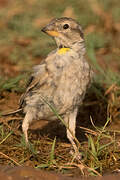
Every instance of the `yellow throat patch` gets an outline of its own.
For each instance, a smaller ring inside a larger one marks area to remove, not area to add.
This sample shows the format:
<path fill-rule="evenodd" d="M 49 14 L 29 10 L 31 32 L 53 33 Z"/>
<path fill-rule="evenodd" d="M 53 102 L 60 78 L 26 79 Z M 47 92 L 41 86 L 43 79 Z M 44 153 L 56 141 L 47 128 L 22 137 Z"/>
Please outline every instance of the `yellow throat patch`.
<path fill-rule="evenodd" d="M 64 54 L 70 50 L 70 48 L 60 48 L 58 51 L 59 54 Z"/>

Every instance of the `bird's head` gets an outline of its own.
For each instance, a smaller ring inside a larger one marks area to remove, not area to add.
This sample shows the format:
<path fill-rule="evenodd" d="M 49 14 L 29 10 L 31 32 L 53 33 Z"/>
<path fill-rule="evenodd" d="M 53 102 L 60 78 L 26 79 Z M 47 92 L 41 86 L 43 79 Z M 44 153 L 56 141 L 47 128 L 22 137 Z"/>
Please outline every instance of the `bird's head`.
<path fill-rule="evenodd" d="M 43 28 L 42 31 L 53 37 L 55 37 L 54 38 L 56 42 L 58 47 L 61 48 L 71 48 L 75 49 L 76 48 L 80 50 L 80 45 L 83 50 L 83 47 L 85 52 L 84 41 L 84 37 L 83 32 L 81 26 L 81 25 L 71 18 L 63 17 L 61 18 L 53 19 L 50 23 Z"/>

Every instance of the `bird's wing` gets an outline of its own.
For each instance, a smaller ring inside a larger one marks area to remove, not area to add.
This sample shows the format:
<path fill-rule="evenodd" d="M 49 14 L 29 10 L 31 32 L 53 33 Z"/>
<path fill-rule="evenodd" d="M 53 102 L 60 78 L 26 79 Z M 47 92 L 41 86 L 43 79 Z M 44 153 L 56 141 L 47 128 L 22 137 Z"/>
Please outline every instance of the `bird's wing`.
<path fill-rule="evenodd" d="M 44 64 L 40 65 L 38 65 L 33 68 L 33 73 L 30 78 L 28 82 L 26 91 L 21 97 L 19 102 L 19 106 L 22 107 L 24 103 L 24 100 L 27 95 L 30 91 L 32 91 L 36 89 L 37 85 L 41 86 L 45 83 L 48 76 L 47 70 L 46 69 L 46 65 Z"/>

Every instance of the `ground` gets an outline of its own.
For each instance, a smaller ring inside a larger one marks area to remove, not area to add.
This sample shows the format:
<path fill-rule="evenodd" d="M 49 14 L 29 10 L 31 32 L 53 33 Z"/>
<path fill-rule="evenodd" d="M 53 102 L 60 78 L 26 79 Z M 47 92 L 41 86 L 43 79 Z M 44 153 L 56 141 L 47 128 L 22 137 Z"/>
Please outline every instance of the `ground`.
<path fill-rule="evenodd" d="M 119 171 L 120 167 L 120 92 L 120 60 L 120 17 L 119 0 L 108 0 L 99 2 L 98 0 L 86 0 L 86 2 L 80 1 L 71 1 L 67 2 L 63 0 L 53 2 L 49 0 L 44 1 L 40 0 L 22 0 L 20 3 L 19 0 L 0 0 L 0 85 L 0 165 L 19 166 L 26 166 L 49 171 L 53 171 L 61 173 L 67 176 L 98 176 Z M 18 113 L 11 116 L 2 116 L 5 112 L 9 112 L 17 109 L 19 105 L 19 98 L 25 90 L 25 87 L 31 70 L 34 64 L 38 64 L 43 60 L 50 51 L 56 47 L 52 39 L 42 33 L 40 29 L 49 22 L 51 18 L 65 16 L 74 18 L 80 22 L 84 29 L 87 53 L 86 54 L 86 58 L 91 65 L 95 73 L 94 79 L 92 85 L 88 91 L 82 106 L 80 107 L 77 122 L 76 136 L 81 144 L 80 149 L 83 155 L 82 161 L 75 161 L 69 153 L 70 145 L 66 137 L 65 128 L 59 121 L 48 123 L 45 121 L 40 121 L 35 123 L 30 126 L 29 134 L 30 148 L 26 147 L 21 127 L 22 122 L 24 115 Z M 87 2 L 88 6 L 86 7 Z"/>

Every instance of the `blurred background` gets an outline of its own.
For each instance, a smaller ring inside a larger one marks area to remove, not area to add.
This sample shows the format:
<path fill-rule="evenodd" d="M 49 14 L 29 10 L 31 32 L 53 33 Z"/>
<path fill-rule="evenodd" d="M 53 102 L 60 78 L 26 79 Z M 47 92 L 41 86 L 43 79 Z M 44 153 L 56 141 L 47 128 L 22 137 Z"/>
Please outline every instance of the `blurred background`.
<path fill-rule="evenodd" d="M 64 16 L 76 19 L 83 27 L 86 45 L 86 57 L 95 72 L 94 83 L 91 88 L 90 93 L 87 97 L 80 116 L 84 126 L 86 121 L 91 115 L 95 123 L 97 121 L 104 124 L 106 120 L 111 121 L 110 128 L 120 130 L 120 50 L 120 0 L 64 0 L 0 0 L 0 113 L 17 109 L 20 96 L 24 92 L 26 83 L 32 68 L 35 64 L 39 64 L 47 55 L 51 51 L 56 48 L 55 43 L 52 38 L 41 32 L 41 28 L 45 26 L 51 19 Z M 20 156 L 16 156 L 13 144 L 16 142 L 20 141 L 21 131 L 18 132 L 19 127 L 21 127 L 20 123 L 16 121 L 9 123 L 12 119 L 11 117 L 7 117 L 5 122 L 3 117 L 0 121 L 4 124 L 0 125 L 1 143 L 5 137 L 8 137 L 9 131 L 15 131 L 8 143 L 5 139 L 5 143 L 12 149 L 10 156 L 17 159 L 21 163 L 33 166 L 37 163 L 39 164 L 39 160 L 34 162 L 29 159 L 29 154 L 27 160 L 22 157 L 26 158 L 25 153 L 23 156 L 23 150 L 19 148 Z M 112 161 L 112 168 L 115 169 L 119 166 L 119 158 L 118 154 L 119 150 L 117 151 L 117 155 L 108 147 L 107 152 L 104 145 L 101 154 L 100 159 L 96 161 L 91 154 L 86 155 L 85 163 L 91 167 L 96 169 L 103 168 L 109 168 Z M 51 147 L 51 143 L 47 143 L 44 138 L 43 140 L 45 156 L 39 156 L 42 160 L 44 162 L 48 161 L 48 155 L 46 158 L 46 154 L 49 153 Z M 105 158 L 107 159 L 109 152 L 113 157 L 109 161 L 103 162 Z M 7 146 L 1 146 L 1 151 L 10 153 L 10 151 L 6 150 Z M 57 149 L 59 157 L 60 151 L 64 154 L 62 145 L 61 150 Z M 114 138 L 110 136 L 109 140 L 111 143 Z M 4 159 L 0 162 L 7 164 L 6 160 Z M 67 162 L 70 157 L 65 156 Z M 35 139 L 30 134 L 31 139 Z M 115 163 L 117 162 L 117 166 L 113 162 L 113 158 Z M 17 120 L 21 120 L 20 116 Z M 67 151 L 64 153 L 68 154 Z M 17 153 L 18 149 L 16 149 Z"/>
<path fill-rule="evenodd" d="M 0 0 L 0 76 L 1 80 L 10 77 L 16 77 L 23 72 L 27 71 L 35 64 L 39 63 L 50 51 L 56 47 L 54 41 L 48 36 L 41 32 L 41 28 L 48 23 L 51 19 L 64 16 L 71 17 L 77 20 L 82 26 L 84 30 L 85 37 L 87 50 L 87 57 L 94 69 L 100 71 L 100 68 L 107 68 L 107 72 L 112 70 L 119 73 L 120 67 L 120 35 L 119 37 L 120 29 L 120 4 L 119 0 L 100 0 L 71 0 L 67 1 L 63 0 L 60 1 L 56 0 L 53 1 L 49 0 L 30 0 Z"/>

